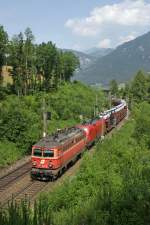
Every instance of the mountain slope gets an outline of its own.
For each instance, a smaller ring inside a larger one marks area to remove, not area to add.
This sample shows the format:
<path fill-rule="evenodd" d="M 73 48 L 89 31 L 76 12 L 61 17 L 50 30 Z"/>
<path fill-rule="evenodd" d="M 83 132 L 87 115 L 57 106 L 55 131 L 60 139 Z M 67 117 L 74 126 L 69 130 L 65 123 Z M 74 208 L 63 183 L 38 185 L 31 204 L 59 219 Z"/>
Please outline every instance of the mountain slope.
<path fill-rule="evenodd" d="M 99 58 L 105 56 L 109 54 L 114 50 L 110 48 L 92 48 L 85 51 L 86 54 L 87 52 L 87 54 L 96 58 Z"/>
<path fill-rule="evenodd" d="M 88 52 L 86 53 L 83 52 L 70 49 L 63 49 L 63 51 L 70 51 L 76 55 L 79 59 L 80 63 L 80 68 L 76 70 L 75 74 L 75 78 L 79 79 L 77 80 L 82 80 L 82 72 L 86 71 L 86 69 L 90 67 L 94 64 L 97 59 L 98 58 L 99 58 L 110 53 L 113 50 L 111 49 L 103 49 L 97 48 L 93 48 L 86 51 Z"/>
<path fill-rule="evenodd" d="M 70 49 L 63 49 L 63 51 L 69 51 L 73 53 L 79 58 L 80 64 L 80 69 L 83 70 L 85 69 L 95 61 L 95 57 L 92 56 L 82 52 Z"/>
<path fill-rule="evenodd" d="M 95 61 L 89 66 L 76 75 L 75 78 L 87 83 L 100 83 L 107 84 L 111 81 L 109 80 L 115 79 L 121 82 L 129 80 L 139 69 L 142 69 L 146 71 L 150 71 L 150 32 L 147 33 L 133 40 L 123 44 L 118 47 L 113 51 L 109 54 L 103 57 L 99 58 Z"/>

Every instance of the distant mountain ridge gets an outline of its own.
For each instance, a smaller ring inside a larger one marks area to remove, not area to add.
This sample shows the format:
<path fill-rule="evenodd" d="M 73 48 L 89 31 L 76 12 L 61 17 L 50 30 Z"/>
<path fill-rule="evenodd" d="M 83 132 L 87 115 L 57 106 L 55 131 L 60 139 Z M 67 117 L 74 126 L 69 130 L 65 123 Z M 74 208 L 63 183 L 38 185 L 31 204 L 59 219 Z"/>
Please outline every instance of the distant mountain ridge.
<path fill-rule="evenodd" d="M 123 82 L 128 80 L 140 69 L 142 69 L 149 73 L 150 70 L 150 32 L 147 33 L 131 41 L 125 43 L 119 46 L 114 50 L 109 53 L 108 55 L 101 57 L 99 57 L 95 60 L 89 66 L 84 69 L 80 70 L 77 74 L 76 72 L 74 79 L 80 80 L 86 83 L 102 83 L 107 85 L 110 81 L 110 80 L 115 79 L 120 82 Z"/>
<path fill-rule="evenodd" d="M 83 70 L 83 72 L 88 68 L 94 64 L 97 59 L 110 53 L 113 49 L 95 48 L 91 48 L 93 49 L 90 49 L 84 52 L 79 51 L 70 49 L 61 49 L 64 51 L 70 51 L 74 53 L 79 59 L 80 63 L 80 69 L 77 69 L 75 73 L 75 78 L 77 74 L 79 81 L 80 79 L 80 75 L 82 72 Z M 81 76 L 81 81 L 82 79 L 82 74 Z"/>
<path fill-rule="evenodd" d="M 85 53 L 89 55 L 94 57 L 95 58 L 99 58 L 107 55 L 113 51 L 113 49 L 111 48 L 98 48 L 94 47 L 96 48 L 92 48 L 85 51 Z"/>
<path fill-rule="evenodd" d="M 76 55 L 79 59 L 80 63 L 80 70 L 84 70 L 85 69 L 95 61 L 95 57 L 94 57 L 90 55 L 76 50 L 68 49 L 63 49 L 63 51 L 70 51 Z"/>

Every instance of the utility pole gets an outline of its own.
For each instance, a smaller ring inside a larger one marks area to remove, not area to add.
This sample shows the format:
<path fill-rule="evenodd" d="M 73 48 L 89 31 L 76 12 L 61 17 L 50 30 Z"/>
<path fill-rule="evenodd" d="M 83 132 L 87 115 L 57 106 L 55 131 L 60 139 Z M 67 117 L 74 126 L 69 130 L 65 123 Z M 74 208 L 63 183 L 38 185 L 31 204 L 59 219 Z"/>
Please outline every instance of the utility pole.
<path fill-rule="evenodd" d="M 95 112 L 96 110 L 96 117 L 98 114 L 98 97 L 96 93 L 96 107 Z"/>
<path fill-rule="evenodd" d="M 94 118 L 96 113 L 95 112 L 95 104 L 94 107 Z"/>
<path fill-rule="evenodd" d="M 98 115 L 98 98 L 96 93 L 94 108 L 94 117 Z"/>
<path fill-rule="evenodd" d="M 46 106 L 45 99 L 43 96 L 43 104 L 42 108 L 43 114 L 43 137 L 46 137 L 47 133 L 47 119 Z"/>
<path fill-rule="evenodd" d="M 109 91 L 108 96 L 109 106 L 110 110 L 112 105 L 111 102 L 111 91 Z"/>

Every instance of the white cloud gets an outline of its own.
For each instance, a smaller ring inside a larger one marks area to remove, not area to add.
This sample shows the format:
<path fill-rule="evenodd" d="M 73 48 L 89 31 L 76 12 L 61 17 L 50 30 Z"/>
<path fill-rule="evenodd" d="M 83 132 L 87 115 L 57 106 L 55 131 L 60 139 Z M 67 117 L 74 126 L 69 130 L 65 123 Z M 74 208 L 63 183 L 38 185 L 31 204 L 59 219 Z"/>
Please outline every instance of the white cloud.
<path fill-rule="evenodd" d="M 98 47 L 101 48 L 110 48 L 111 46 L 111 40 L 109 39 L 104 39 L 102 40 L 98 43 Z"/>
<path fill-rule="evenodd" d="M 82 36 L 95 36 L 97 34 L 97 30 L 95 25 L 94 24 L 89 22 L 88 19 L 83 20 L 81 19 L 82 20 L 78 19 L 69 19 L 65 24 L 65 26 L 71 28 L 73 32 L 74 33 L 78 34 Z"/>
<path fill-rule="evenodd" d="M 73 33 L 77 34 L 80 36 L 96 36 L 100 33 L 102 33 L 107 29 L 111 29 L 114 27 L 133 27 L 137 26 L 139 27 L 148 26 L 150 22 L 150 3 L 148 3 L 143 0 L 134 0 L 136 1 L 130 0 L 125 0 L 118 3 L 116 3 L 108 5 L 97 7 L 91 11 L 89 16 L 85 18 L 83 18 L 69 19 L 65 24 L 65 26 L 71 29 Z"/>

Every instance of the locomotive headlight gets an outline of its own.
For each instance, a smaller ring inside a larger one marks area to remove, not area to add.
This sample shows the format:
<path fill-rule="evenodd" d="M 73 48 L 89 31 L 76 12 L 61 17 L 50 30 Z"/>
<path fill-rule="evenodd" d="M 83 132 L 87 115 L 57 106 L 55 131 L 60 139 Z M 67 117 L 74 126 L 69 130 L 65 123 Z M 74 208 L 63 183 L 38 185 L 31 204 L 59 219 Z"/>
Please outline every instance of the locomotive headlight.
<path fill-rule="evenodd" d="M 32 163 L 33 166 L 36 166 L 37 164 L 36 160 L 35 162 L 34 160 Z"/>
<path fill-rule="evenodd" d="M 49 168 L 53 168 L 53 165 L 49 163 Z"/>
<path fill-rule="evenodd" d="M 84 128 L 84 131 L 87 132 L 89 130 L 86 128 Z"/>

